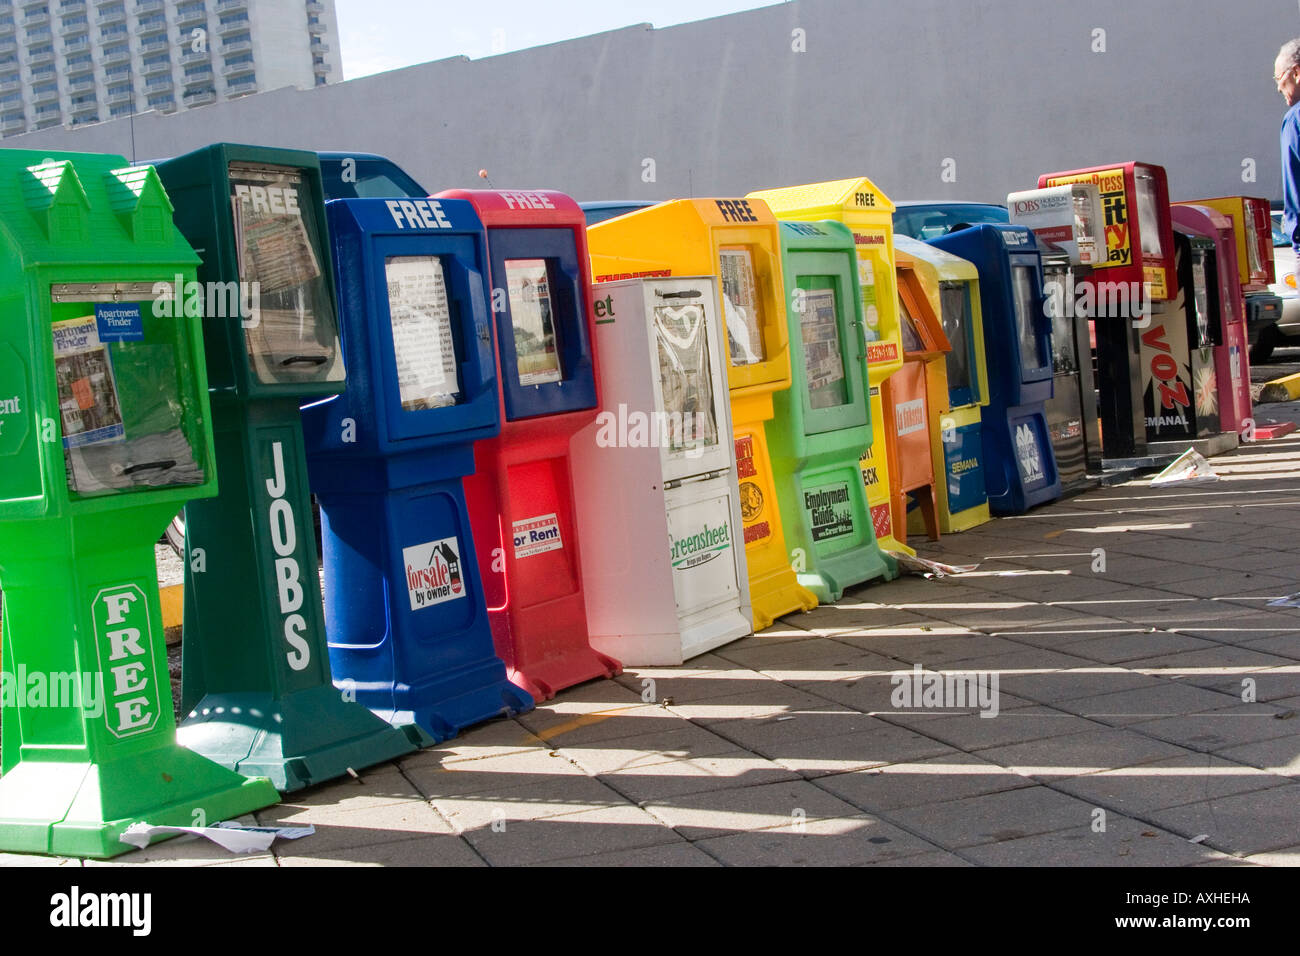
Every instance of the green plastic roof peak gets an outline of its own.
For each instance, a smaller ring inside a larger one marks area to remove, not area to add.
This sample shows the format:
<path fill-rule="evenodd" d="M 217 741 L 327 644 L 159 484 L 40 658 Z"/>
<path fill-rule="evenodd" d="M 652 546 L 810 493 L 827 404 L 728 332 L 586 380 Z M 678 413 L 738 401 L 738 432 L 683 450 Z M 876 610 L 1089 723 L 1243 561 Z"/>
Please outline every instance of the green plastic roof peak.
<path fill-rule="evenodd" d="M 121 155 L 0 149 L 0 183 L 11 183 L 11 189 L 0 189 L 0 245 L 11 249 L 22 269 L 54 264 L 155 262 L 179 264 L 197 262 L 197 257 L 174 226 L 172 205 L 157 173 L 151 166 L 131 167 Z"/>
<path fill-rule="evenodd" d="M 166 239 L 171 233 L 173 207 L 153 166 L 115 168 L 104 174 L 104 181 L 110 207 L 129 234 L 138 241 L 157 243 Z"/>
<path fill-rule="evenodd" d="M 41 164 L 27 167 L 26 171 L 29 175 L 23 179 L 23 194 L 28 206 L 34 211 L 47 211 L 59 198 L 70 195 L 78 199 L 84 208 L 89 208 L 89 201 L 79 178 L 70 160 L 47 160 Z"/>

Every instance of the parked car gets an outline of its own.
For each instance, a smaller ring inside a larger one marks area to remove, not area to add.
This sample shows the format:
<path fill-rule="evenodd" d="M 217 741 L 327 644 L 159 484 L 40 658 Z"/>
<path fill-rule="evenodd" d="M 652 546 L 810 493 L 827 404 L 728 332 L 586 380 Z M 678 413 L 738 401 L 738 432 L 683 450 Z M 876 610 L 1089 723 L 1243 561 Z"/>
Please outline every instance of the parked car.
<path fill-rule="evenodd" d="M 580 207 L 584 212 L 588 227 L 598 223 L 614 218 L 654 205 L 653 201 L 624 200 L 626 201 L 596 201 L 580 202 Z"/>
<path fill-rule="evenodd" d="M 929 241 L 963 226 L 987 223 L 1010 223 L 1009 214 L 1006 206 L 977 202 L 927 201 L 899 201 L 896 205 L 893 221 L 895 233 L 923 241 Z"/>
<path fill-rule="evenodd" d="M 340 152 L 318 152 L 325 200 L 361 198 L 424 198 L 431 194 L 390 159 L 376 154 L 344 151 Z"/>
<path fill-rule="evenodd" d="M 1290 239 L 1281 229 L 1282 209 L 1271 209 L 1273 249 L 1275 266 L 1274 280 L 1268 290 L 1282 299 L 1281 317 L 1274 323 L 1268 323 L 1250 330 L 1251 362 L 1265 363 L 1275 347 L 1300 347 L 1300 291 L 1296 279 L 1297 258 L 1296 251 Z"/>

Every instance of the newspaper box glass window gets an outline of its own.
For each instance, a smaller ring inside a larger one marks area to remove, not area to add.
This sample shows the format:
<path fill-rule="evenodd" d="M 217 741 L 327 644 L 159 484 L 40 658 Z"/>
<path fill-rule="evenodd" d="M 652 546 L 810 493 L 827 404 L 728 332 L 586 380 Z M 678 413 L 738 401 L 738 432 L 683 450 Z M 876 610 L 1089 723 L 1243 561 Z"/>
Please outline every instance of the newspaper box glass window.
<path fill-rule="evenodd" d="M 654 330 L 657 347 L 662 406 L 667 415 L 668 450 L 675 454 L 717 445 L 718 433 L 709 354 L 708 330 L 703 304 L 696 302 L 686 304 L 655 305 L 653 311 Z"/>
<path fill-rule="evenodd" d="M 559 382 L 563 378 L 557 345 L 547 261 L 542 259 L 512 259 L 505 262 L 507 284 L 515 342 L 519 385 L 528 386 Z"/>
<path fill-rule="evenodd" d="M 298 201 L 306 190 L 301 170 L 247 163 L 233 162 L 228 165 L 237 262 L 241 283 L 239 301 L 250 365 L 259 381 L 270 384 L 344 380 L 344 368 L 336 359 L 339 353 L 336 318 L 314 237 L 320 233 L 312 204 Z"/>
<path fill-rule="evenodd" d="M 849 396 L 839 332 L 839 312 L 837 308 L 834 284 L 830 277 L 814 277 L 806 281 L 809 288 L 801 288 L 802 311 L 799 316 L 810 405 L 814 409 L 837 407 L 847 404 Z"/>
<path fill-rule="evenodd" d="M 720 249 L 720 273 L 723 289 L 723 299 L 726 312 L 724 320 L 728 336 L 732 365 L 751 365 L 766 361 L 767 357 L 762 337 L 763 319 L 761 313 L 761 298 L 758 292 L 751 250 L 746 249 Z"/>
<path fill-rule="evenodd" d="M 452 406 L 459 401 L 461 392 L 457 369 L 458 360 L 442 263 L 437 256 L 390 256 L 385 259 L 388 304 L 394 345 L 394 358 L 401 405 L 405 412 Z"/>

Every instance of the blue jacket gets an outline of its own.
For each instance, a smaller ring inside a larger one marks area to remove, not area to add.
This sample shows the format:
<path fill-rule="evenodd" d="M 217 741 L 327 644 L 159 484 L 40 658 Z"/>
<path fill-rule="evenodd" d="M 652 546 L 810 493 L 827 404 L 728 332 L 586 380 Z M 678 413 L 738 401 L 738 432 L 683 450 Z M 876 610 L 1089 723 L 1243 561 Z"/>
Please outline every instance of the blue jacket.
<path fill-rule="evenodd" d="M 1300 102 L 1288 109 L 1282 122 L 1281 133 L 1281 161 L 1284 207 L 1282 228 L 1285 234 L 1295 242 L 1296 238 L 1297 222 L 1300 217 Z"/>

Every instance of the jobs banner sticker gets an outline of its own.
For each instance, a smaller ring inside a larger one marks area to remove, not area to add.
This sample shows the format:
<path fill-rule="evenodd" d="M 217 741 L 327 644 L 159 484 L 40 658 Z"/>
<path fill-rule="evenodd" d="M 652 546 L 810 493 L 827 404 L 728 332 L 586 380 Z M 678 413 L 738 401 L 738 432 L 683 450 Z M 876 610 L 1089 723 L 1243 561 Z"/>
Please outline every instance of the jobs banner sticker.
<path fill-rule="evenodd" d="M 1115 168 L 1090 173 L 1053 177 L 1047 180 L 1047 186 L 1057 186 L 1075 183 L 1091 183 L 1097 186 L 1104 213 L 1105 254 L 1101 261 L 1094 263 L 1096 269 L 1129 265 L 1133 263 L 1124 168 Z M 1163 274 L 1159 284 L 1163 288 Z M 1157 294 L 1153 283 L 1153 295 Z"/>
<path fill-rule="evenodd" d="M 557 515 L 552 513 L 546 515 L 514 521 L 513 526 L 513 536 L 515 559 L 521 559 L 554 550 L 562 549 L 563 545 Z"/>
<path fill-rule="evenodd" d="M 458 540 L 452 537 L 404 548 L 402 552 L 411 610 L 415 611 L 464 597 L 466 593 L 462 576 Z"/>

